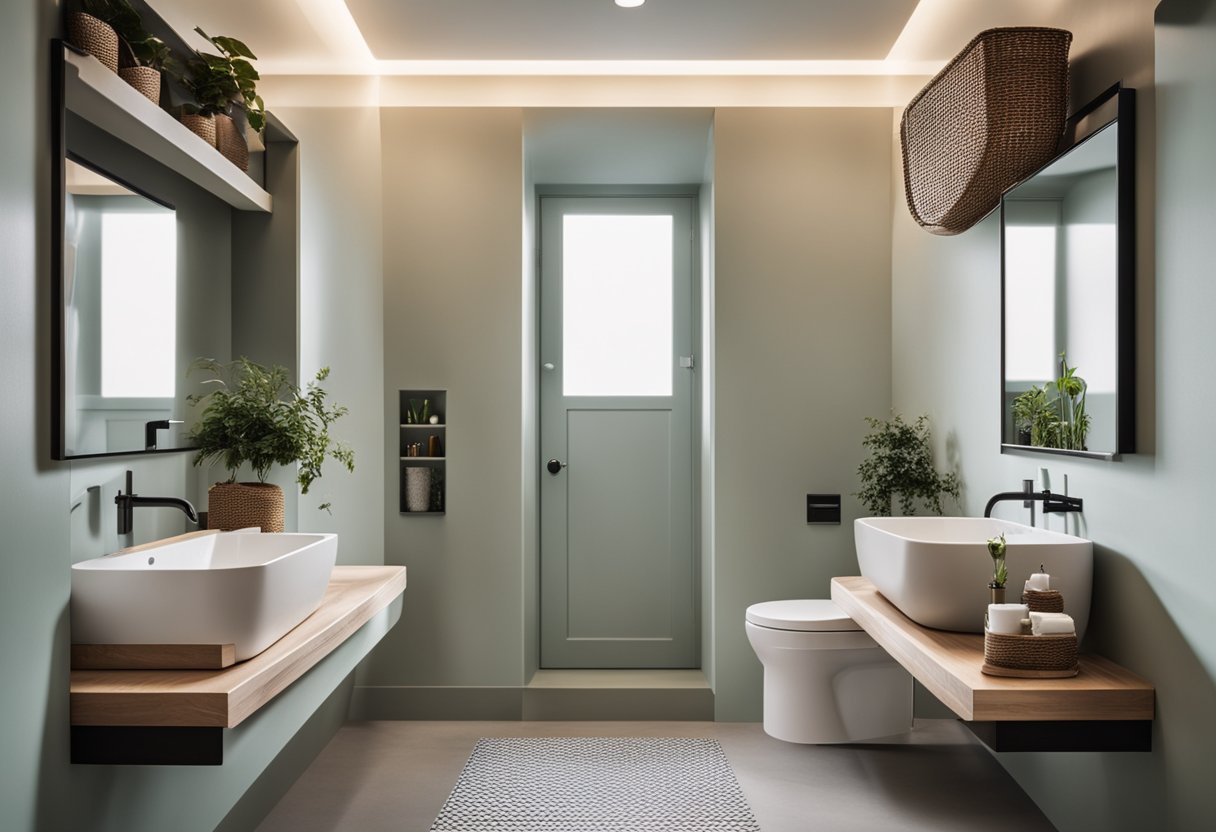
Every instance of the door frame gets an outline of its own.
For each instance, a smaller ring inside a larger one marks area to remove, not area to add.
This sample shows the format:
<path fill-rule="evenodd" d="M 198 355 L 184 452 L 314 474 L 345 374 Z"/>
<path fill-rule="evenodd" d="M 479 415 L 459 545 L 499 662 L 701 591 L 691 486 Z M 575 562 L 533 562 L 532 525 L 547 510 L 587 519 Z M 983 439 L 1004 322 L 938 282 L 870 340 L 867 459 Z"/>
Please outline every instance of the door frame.
<path fill-rule="evenodd" d="M 703 399 L 705 381 L 702 374 L 703 358 L 699 351 L 703 345 L 702 321 L 704 308 L 702 238 L 707 231 L 702 222 L 702 183 L 680 184 L 588 185 L 546 184 L 539 183 L 531 186 L 532 215 L 534 219 L 531 241 L 532 259 L 529 276 L 534 307 L 531 311 L 535 325 L 526 335 L 532 348 L 524 352 L 536 360 L 530 371 L 536 380 L 526 407 L 534 416 L 529 427 L 530 443 L 537 450 L 525 475 L 538 485 L 533 506 L 523 506 L 527 516 L 525 524 L 534 523 L 536 531 L 531 609 L 525 613 L 535 623 L 527 634 L 533 642 L 525 651 L 536 657 L 525 669 L 525 685 L 537 669 L 544 669 L 541 657 L 542 628 L 540 618 L 542 610 L 541 573 L 541 505 L 539 483 L 545 473 L 541 456 L 541 351 L 542 200 L 548 197 L 613 197 L 634 198 L 657 197 L 688 198 L 691 204 L 690 268 L 691 272 L 691 341 L 696 358 L 691 388 L 689 439 L 692 453 L 691 510 L 692 525 L 694 649 L 697 657 L 702 658 L 705 635 L 702 609 L 704 586 L 702 523 L 702 497 L 703 491 L 701 455 Z"/>

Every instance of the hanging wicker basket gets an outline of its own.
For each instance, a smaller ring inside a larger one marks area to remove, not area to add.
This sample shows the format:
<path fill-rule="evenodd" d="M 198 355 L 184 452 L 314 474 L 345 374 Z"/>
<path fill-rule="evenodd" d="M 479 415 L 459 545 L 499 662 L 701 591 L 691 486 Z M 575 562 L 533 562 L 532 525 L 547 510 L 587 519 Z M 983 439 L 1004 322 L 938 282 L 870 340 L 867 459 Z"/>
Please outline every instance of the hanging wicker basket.
<path fill-rule="evenodd" d="M 234 121 L 230 116 L 218 113 L 215 117 L 215 128 L 216 138 L 215 145 L 222 155 L 243 171 L 247 171 L 249 163 L 249 151 L 247 143 Z"/>
<path fill-rule="evenodd" d="M 280 533 L 284 531 L 284 493 L 278 485 L 259 483 L 234 483 L 227 482 L 214 484 L 208 491 L 208 528 L 228 531 L 259 526 L 263 532 Z"/>
<path fill-rule="evenodd" d="M 161 73 L 154 68 L 143 66 L 121 67 L 118 73 L 123 80 L 155 104 L 159 104 L 161 84 Z"/>
<path fill-rule="evenodd" d="M 900 128 L 906 200 L 912 216 L 925 229 L 940 236 L 958 234 L 975 224 L 999 204 L 1002 193 L 1053 158 L 1066 121 L 1068 94 L 1068 52 L 1072 37 L 1069 31 L 1045 28 L 998 28 L 981 32 L 909 103 L 902 116 Z"/>
<path fill-rule="evenodd" d="M 112 27 L 94 16 L 81 12 L 66 14 L 67 41 L 74 46 L 95 57 L 112 72 L 117 72 L 119 52 L 118 45 L 118 36 Z"/>
<path fill-rule="evenodd" d="M 216 123 L 214 115 L 182 114 L 178 118 L 188 129 L 212 147 L 216 147 Z"/>

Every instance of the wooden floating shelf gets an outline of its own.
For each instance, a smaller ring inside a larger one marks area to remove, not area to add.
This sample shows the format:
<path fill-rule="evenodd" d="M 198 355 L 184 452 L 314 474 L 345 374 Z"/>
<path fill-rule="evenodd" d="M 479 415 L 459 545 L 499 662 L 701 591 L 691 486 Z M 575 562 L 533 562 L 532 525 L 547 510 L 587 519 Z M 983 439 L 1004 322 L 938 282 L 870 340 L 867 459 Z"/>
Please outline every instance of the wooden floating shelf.
<path fill-rule="evenodd" d="M 76 670 L 70 674 L 70 710 L 72 726 L 232 728 L 240 724 L 332 652 L 406 589 L 406 569 L 399 566 L 336 566 L 320 608 L 262 654 L 222 670 Z"/>
<path fill-rule="evenodd" d="M 1080 655 L 1080 672 L 1072 678 L 1026 679 L 986 676 L 980 670 L 983 663 L 983 635 L 933 630 L 913 622 L 880 594 L 870 581 L 861 577 L 838 577 L 831 580 L 831 599 L 913 676 L 964 722 L 992 724 L 991 730 L 972 728 L 984 739 L 1003 736 L 1006 749 L 991 743 L 998 750 L 1147 750 L 1156 695 L 1152 684 L 1109 660 L 1093 655 Z M 1103 735 L 1118 734 L 1120 739 L 1110 743 Z M 1024 739 L 1029 732 L 1036 740 Z"/>
<path fill-rule="evenodd" d="M 270 213 L 272 209 L 272 197 L 249 177 L 170 114 L 149 100 L 90 55 L 84 55 L 64 46 L 65 71 L 64 75 L 65 103 L 67 109 L 176 172 L 239 210 Z"/>
<path fill-rule="evenodd" d="M 168 669 L 222 669 L 235 664 L 235 645 L 231 644 L 159 644 L 155 645 L 137 644 L 72 644 L 71 649 L 71 670 Z"/>

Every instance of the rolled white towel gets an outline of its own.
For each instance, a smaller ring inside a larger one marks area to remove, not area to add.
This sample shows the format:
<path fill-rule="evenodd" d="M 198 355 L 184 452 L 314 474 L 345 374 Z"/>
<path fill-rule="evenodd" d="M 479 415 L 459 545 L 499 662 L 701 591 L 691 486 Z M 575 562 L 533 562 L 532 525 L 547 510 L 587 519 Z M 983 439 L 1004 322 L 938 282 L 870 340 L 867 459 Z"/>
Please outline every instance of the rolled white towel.
<path fill-rule="evenodd" d="M 1032 612 L 1029 613 L 1033 635 L 1058 635 L 1075 633 L 1075 624 L 1070 615 L 1063 613 Z"/>

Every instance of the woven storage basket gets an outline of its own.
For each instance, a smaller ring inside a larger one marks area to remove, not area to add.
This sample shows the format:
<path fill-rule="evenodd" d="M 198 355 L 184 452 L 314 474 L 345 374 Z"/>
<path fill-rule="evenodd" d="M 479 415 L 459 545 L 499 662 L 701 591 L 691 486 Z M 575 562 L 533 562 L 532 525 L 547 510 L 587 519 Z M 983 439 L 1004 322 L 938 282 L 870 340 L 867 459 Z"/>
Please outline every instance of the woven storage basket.
<path fill-rule="evenodd" d="M 284 494 L 278 485 L 255 483 L 217 483 L 210 488 L 208 494 L 208 528 L 228 531 L 259 526 L 263 532 L 279 533 L 284 531 Z"/>
<path fill-rule="evenodd" d="M 1042 591 L 1034 590 L 1025 590 L 1022 597 L 1022 603 L 1027 604 L 1030 612 L 1059 613 L 1064 612 L 1064 602 L 1060 592 L 1053 590 Z"/>
<path fill-rule="evenodd" d="M 161 73 L 152 67 L 138 66 L 120 68 L 118 73 L 123 80 L 155 104 L 159 104 L 161 84 Z"/>
<path fill-rule="evenodd" d="M 1001 193 L 1053 158 L 1065 124 L 1068 96 L 1068 52 L 1072 35 L 1065 30 L 1044 28 L 998 28 L 981 32 L 907 105 L 900 126 L 906 200 L 913 219 L 933 234 L 952 235 L 967 230 L 999 204 Z"/>
<path fill-rule="evenodd" d="M 179 120 L 192 132 L 212 147 L 216 147 L 216 123 L 214 117 L 194 114 L 184 114 L 179 116 Z"/>
<path fill-rule="evenodd" d="M 243 171 L 247 171 L 249 163 L 249 150 L 245 139 L 231 117 L 218 113 L 215 117 L 215 126 L 216 138 L 215 145 L 222 155 Z"/>
<path fill-rule="evenodd" d="M 66 15 L 67 40 L 73 45 L 96 58 L 113 73 L 118 71 L 118 38 L 114 28 L 94 16 L 81 12 L 76 12 Z"/>
<path fill-rule="evenodd" d="M 998 668 L 1029 671 L 1056 671 L 1065 672 L 1075 670 L 1077 666 L 1077 638 L 1075 634 L 1030 636 L 994 633 L 985 629 L 984 642 L 984 654 L 985 664 Z"/>

